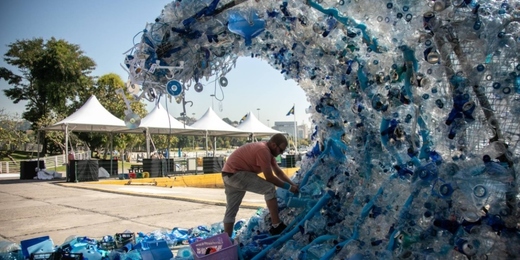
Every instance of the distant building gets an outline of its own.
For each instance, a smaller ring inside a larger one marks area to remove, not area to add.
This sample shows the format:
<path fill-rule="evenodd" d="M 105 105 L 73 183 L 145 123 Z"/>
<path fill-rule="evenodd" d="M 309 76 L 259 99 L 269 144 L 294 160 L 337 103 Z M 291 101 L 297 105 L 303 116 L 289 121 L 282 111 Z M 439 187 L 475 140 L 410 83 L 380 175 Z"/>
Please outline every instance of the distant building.
<path fill-rule="evenodd" d="M 310 130 L 307 125 L 302 123 L 301 125 L 298 125 L 298 138 L 301 139 L 306 138 L 310 138 Z"/>
<path fill-rule="evenodd" d="M 275 121 L 274 124 L 273 129 L 283 132 L 287 132 L 288 136 L 292 137 L 294 136 L 296 123 L 295 121 Z M 297 137 L 298 139 L 309 138 L 309 131 L 308 126 L 302 123 L 301 125 L 297 125 Z"/>

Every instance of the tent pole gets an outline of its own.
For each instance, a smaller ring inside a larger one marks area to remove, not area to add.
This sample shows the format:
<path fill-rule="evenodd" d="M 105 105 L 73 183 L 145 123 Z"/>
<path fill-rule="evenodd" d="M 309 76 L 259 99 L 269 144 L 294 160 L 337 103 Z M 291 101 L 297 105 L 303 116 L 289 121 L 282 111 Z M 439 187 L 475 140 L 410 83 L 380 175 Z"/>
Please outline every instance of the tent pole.
<path fill-rule="evenodd" d="M 147 155 L 147 159 L 150 159 L 150 142 L 149 129 L 147 128 L 145 128 L 146 143 Z"/>
<path fill-rule="evenodd" d="M 112 173 L 113 169 L 113 133 L 110 133 L 110 170 Z M 117 171 L 119 174 L 118 164 L 117 166 Z"/>
<path fill-rule="evenodd" d="M 205 140 L 205 146 L 206 156 L 208 156 L 208 132 L 206 129 Z"/>
<path fill-rule="evenodd" d="M 213 151 L 213 157 L 216 157 L 216 136 L 214 136 L 214 140 Z"/>
<path fill-rule="evenodd" d="M 40 129 L 38 129 L 37 134 L 37 166 L 39 170 L 40 168 L 40 161 L 39 163 L 40 156 L 40 152 L 39 148 L 40 142 Z"/>
<path fill-rule="evenodd" d="M 66 180 L 69 181 L 70 181 L 69 176 L 69 174 L 68 174 L 71 169 L 70 166 L 71 168 L 70 162 L 68 156 L 69 152 L 68 151 L 68 124 L 65 124 L 65 154 L 66 160 L 65 158 L 67 172 L 66 175 L 67 175 Z"/>
<path fill-rule="evenodd" d="M 121 154 L 120 152 L 120 158 L 123 158 L 121 159 L 122 165 L 122 171 L 124 174 L 124 163 L 126 158 L 125 157 L 125 150 L 123 150 Z"/>
<path fill-rule="evenodd" d="M 66 124 L 65 127 L 65 155 L 67 164 L 69 164 L 70 163 L 68 157 L 69 152 L 68 147 L 68 124 Z"/>

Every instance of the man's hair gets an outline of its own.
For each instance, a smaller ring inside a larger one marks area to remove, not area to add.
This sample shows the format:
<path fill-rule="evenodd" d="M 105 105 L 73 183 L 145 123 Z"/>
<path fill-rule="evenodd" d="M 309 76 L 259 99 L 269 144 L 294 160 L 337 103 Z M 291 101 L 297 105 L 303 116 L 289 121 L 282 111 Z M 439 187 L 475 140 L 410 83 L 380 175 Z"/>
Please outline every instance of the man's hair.
<path fill-rule="evenodd" d="M 270 138 L 269 142 L 275 143 L 277 145 L 285 144 L 288 145 L 288 142 L 286 138 L 283 134 L 275 134 Z"/>

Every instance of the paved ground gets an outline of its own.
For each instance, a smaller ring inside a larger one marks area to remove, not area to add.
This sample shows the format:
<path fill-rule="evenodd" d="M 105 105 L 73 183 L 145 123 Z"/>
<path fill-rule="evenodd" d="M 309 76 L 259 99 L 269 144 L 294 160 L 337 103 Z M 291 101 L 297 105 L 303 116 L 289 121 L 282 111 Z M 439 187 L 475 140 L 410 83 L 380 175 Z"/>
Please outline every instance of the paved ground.
<path fill-rule="evenodd" d="M 150 232 L 162 229 L 170 230 L 175 227 L 188 228 L 221 222 L 225 207 L 224 193 L 222 189 L 188 188 L 169 188 L 139 185 L 101 185 L 82 183 L 67 183 L 63 180 L 44 181 L 36 180 L 19 180 L 18 175 L 0 174 L 0 239 L 18 242 L 23 240 L 47 235 L 51 237 L 56 245 L 63 243 L 67 237 L 74 235 L 100 238 L 105 235 L 111 235 L 128 230 L 134 232 Z M 263 196 L 249 193 L 244 200 L 245 207 L 240 210 L 237 219 L 247 219 L 255 213 L 258 207 L 265 207 Z"/>

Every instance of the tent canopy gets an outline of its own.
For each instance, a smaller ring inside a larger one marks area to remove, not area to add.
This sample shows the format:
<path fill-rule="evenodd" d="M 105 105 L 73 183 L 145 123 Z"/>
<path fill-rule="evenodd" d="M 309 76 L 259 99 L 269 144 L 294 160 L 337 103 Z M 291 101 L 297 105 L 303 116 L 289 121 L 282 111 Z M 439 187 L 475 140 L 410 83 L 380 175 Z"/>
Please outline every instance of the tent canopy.
<path fill-rule="evenodd" d="M 66 118 L 55 124 L 43 129 L 50 131 L 64 131 L 67 127 L 69 131 L 78 132 L 109 132 L 132 133 L 141 133 L 147 129 L 150 134 L 168 134 L 222 136 L 235 136 L 244 137 L 252 134 L 257 136 L 281 133 L 264 125 L 256 118 L 252 112 L 249 112 L 247 117 L 238 127 L 234 127 L 223 121 L 210 107 L 203 116 L 193 124 L 189 126 L 180 122 L 170 115 L 166 109 L 158 103 L 151 112 L 141 120 L 140 126 L 135 129 L 129 129 L 122 120 L 113 115 L 101 105 L 98 99 L 93 94 L 85 103 L 82 107 Z"/>
<path fill-rule="evenodd" d="M 230 125 L 224 121 L 209 107 L 205 114 L 190 127 L 194 128 L 199 129 L 200 132 L 205 133 L 209 136 L 247 136 L 251 133 L 236 128 Z"/>
<path fill-rule="evenodd" d="M 112 132 L 121 129 L 126 128 L 125 122 L 112 114 L 102 106 L 96 97 L 93 94 L 85 103 L 82 107 L 66 118 L 51 126 L 44 128 L 44 130 L 53 131 L 64 131 L 67 126 L 68 126 L 69 131 L 80 132 Z"/>
<path fill-rule="evenodd" d="M 172 116 L 169 113 L 159 102 L 150 113 L 140 120 L 141 122 L 138 128 L 134 129 L 121 129 L 121 133 L 141 133 L 147 129 L 148 129 L 149 134 L 173 134 L 196 135 L 200 130 L 191 127 L 180 122 Z"/>
<path fill-rule="evenodd" d="M 53 131 L 65 131 L 65 154 L 69 153 L 68 147 L 69 131 L 80 132 L 114 132 L 126 127 L 125 122 L 112 114 L 102 106 L 97 98 L 93 94 L 85 103 L 84 105 L 72 114 L 54 125 L 45 128 L 42 130 Z M 67 158 L 67 164 L 68 162 L 68 156 Z"/>
<path fill-rule="evenodd" d="M 235 128 L 251 133 L 255 136 L 264 136 L 271 135 L 279 133 L 283 133 L 266 126 L 257 119 L 251 111 L 247 114 L 247 115 L 246 119 Z"/>

